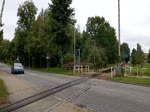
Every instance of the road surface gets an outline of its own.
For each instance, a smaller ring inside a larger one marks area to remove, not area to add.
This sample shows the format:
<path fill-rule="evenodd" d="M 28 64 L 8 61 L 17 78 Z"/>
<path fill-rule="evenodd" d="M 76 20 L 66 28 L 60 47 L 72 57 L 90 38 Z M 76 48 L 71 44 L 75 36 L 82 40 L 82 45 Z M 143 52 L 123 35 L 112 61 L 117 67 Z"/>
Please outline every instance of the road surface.
<path fill-rule="evenodd" d="M 150 87 L 139 86 L 135 85 L 125 84 L 106 81 L 102 80 L 95 79 L 91 79 L 81 84 L 77 85 L 62 91 L 62 92 L 57 93 L 50 97 L 45 98 L 39 101 L 27 106 L 22 108 L 21 110 L 17 110 L 16 112 L 27 111 L 31 110 L 36 112 L 36 111 L 40 112 L 42 111 L 47 112 L 53 110 L 50 108 L 77 92 L 81 89 L 88 85 L 90 86 L 90 88 L 79 95 L 69 100 L 69 103 L 75 104 L 83 108 L 85 107 L 86 108 L 92 111 L 97 112 L 150 112 Z M 38 92 L 60 85 L 79 78 L 74 76 L 73 77 L 55 74 L 51 74 L 43 73 L 39 72 L 29 71 L 26 70 L 24 75 L 15 75 L 15 77 L 20 78 L 18 79 L 24 80 L 32 85 L 32 87 L 23 91 L 20 91 L 14 94 L 13 95 L 12 102 L 14 102 L 21 99 L 22 98 L 22 93 L 35 94 L 35 91 Z M 6 66 L 7 65 L 0 64 L 0 68 L 1 68 L 9 73 L 10 73 L 10 67 Z M 24 96 L 25 97 L 29 95 Z"/>

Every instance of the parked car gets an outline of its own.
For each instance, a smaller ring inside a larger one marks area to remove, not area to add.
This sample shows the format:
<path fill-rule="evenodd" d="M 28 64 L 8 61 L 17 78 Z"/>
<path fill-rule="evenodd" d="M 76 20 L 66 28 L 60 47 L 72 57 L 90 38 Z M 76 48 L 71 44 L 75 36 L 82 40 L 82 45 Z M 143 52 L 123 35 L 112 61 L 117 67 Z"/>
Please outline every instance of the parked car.
<path fill-rule="evenodd" d="M 24 68 L 22 64 L 20 63 L 13 63 L 13 65 L 11 69 L 11 73 L 13 74 L 16 73 L 20 73 L 24 74 Z"/>

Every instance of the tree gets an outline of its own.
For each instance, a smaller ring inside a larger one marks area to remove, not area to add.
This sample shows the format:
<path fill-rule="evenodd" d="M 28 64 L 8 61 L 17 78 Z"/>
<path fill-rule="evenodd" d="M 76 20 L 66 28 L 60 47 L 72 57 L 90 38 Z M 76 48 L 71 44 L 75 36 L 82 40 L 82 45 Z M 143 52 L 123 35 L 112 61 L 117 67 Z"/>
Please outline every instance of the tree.
<path fill-rule="evenodd" d="M 105 51 L 105 53 L 101 55 L 105 55 L 106 58 L 103 60 L 105 60 L 107 64 L 108 63 L 112 64 L 116 62 L 118 58 L 117 53 L 117 44 L 116 33 L 114 28 L 110 26 L 109 22 L 106 21 L 104 17 L 95 16 L 97 17 L 89 17 L 86 25 L 86 30 L 89 35 L 91 38 L 91 39 L 96 41 L 96 45 L 98 46 L 99 50 L 101 50 Z"/>
<path fill-rule="evenodd" d="M 126 61 L 126 64 L 130 59 L 130 49 L 127 43 L 122 43 L 121 48 L 121 56 L 122 60 Z"/>
<path fill-rule="evenodd" d="M 131 62 L 134 66 L 136 63 L 136 52 L 137 52 L 135 48 L 132 49 L 131 58 Z"/>
<path fill-rule="evenodd" d="M 10 57 L 9 53 L 10 55 L 10 41 L 5 39 L 1 42 L 0 50 L 1 52 L 0 51 L 1 56 L 0 54 L 0 60 L 1 60 L 6 63 L 10 62 L 9 61 Z"/>
<path fill-rule="evenodd" d="M 140 64 L 142 66 L 144 62 L 144 52 L 142 50 L 141 45 L 137 43 L 137 47 L 136 58 L 136 64 Z"/>
<path fill-rule="evenodd" d="M 150 63 L 150 48 L 149 50 L 147 60 L 148 63 Z"/>
<path fill-rule="evenodd" d="M 50 39 L 49 37 L 50 35 L 48 30 L 47 32 L 48 28 L 47 30 L 48 25 L 47 22 L 49 21 L 47 21 L 49 17 L 48 18 L 48 14 L 47 10 L 43 11 L 42 9 L 42 11 L 37 18 L 37 20 L 35 20 L 31 26 L 30 32 L 29 33 L 27 39 L 26 51 L 28 51 L 29 61 L 29 65 L 32 65 L 32 67 L 42 67 L 42 62 L 44 61 L 45 63 L 46 57 L 45 59 L 46 53 L 51 52 L 51 53 L 53 52 L 52 48 L 52 44 L 51 43 L 51 48 L 49 44 L 50 44 Z M 35 61 L 38 60 L 40 61 Z"/>
<path fill-rule="evenodd" d="M 27 43 L 26 44 L 26 39 L 30 31 L 31 26 L 35 20 L 35 16 L 37 12 L 37 8 L 35 6 L 33 2 L 26 1 L 25 3 L 24 1 L 24 4 L 19 6 L 18 10 L 17 15 L 19 18 L 17 24 L 18 25 L 15 32 L 15 36 L 16 40 L 15 43 L 16 41 L 15 45 L 17 53 L 17 54 L 23 63 L 26 64 L 24 63 L 29 61 L 25 61 L 27 53 L 27 51 L 25 51 L 25 47 Z"/>
<path fill-rule="evenodd" d="M 68 46 L 69 48 L 71 44 L 71 34 L 69 33 L 70 31 L 70 26 L 74 24 L 72 19 L 74 14 L 74 9 L 70 7 L 70 6 L 72 2 L 72 0 L 52 0 L 52 4 L 49 5 L 49 8 L 51 12 L 50 14 L 51 16 L 51 31 L 50 31 L 53 37 L 53 42 L 59 47 L 61 54 L 61 64 L 63 67 L 63 55 L 67 50 Z"/>
<path fill-rule="evenodd" d="M 137 43 L 137 49 L 134 48 L 132 51 L 131 56 L 131 62 L 133 65 L 138 64 L 140 64 L 142 68 L 144 61 L 144 52 L 142 50 L 141 45 Z"/>
<path fill-rule="evenodd" d="M 3 39 L 3 30 L 0 30 L 0 46 L 1 44 L 1 43 Z M 0 28 L 1 28 L 1 27 L 0 26 Z"/>

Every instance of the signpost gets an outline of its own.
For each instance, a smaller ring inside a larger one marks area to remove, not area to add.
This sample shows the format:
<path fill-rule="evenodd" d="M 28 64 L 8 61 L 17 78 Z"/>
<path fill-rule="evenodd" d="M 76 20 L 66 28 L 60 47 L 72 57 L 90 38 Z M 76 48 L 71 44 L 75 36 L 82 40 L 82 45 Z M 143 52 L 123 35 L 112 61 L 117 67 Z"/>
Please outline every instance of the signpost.
<path fill-rule="evenodd" d="M 49 63 L 50 55 L 47 51 L 46 55 L 47 65 L 47 69 L 49 69 Z"/>

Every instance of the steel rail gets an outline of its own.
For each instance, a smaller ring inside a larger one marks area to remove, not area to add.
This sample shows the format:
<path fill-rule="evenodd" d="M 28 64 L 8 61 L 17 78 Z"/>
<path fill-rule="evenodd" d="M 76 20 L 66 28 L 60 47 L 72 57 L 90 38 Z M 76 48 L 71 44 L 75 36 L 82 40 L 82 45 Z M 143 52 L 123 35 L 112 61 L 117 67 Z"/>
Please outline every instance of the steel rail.
<path fill-rule="evenodd" d="M 24 99 L 16 102 L 14 103 L 0 108 L 0 112 L 9 112 L 13 111 L 22 107 L 30 104 L 36 101 L 46 97 L 52 95 L 65 89 L 75 85 L 79 84 L 84 81 L 89 79 L 96 74 L 92 74 L 94 75 L 91 75 L 84 77 L 81 78 L 70 82 L 64 84 L 53 88 L 42 92 L 37 94 Z"/>

